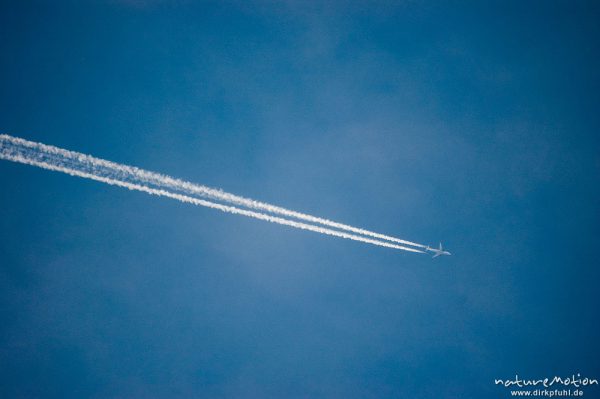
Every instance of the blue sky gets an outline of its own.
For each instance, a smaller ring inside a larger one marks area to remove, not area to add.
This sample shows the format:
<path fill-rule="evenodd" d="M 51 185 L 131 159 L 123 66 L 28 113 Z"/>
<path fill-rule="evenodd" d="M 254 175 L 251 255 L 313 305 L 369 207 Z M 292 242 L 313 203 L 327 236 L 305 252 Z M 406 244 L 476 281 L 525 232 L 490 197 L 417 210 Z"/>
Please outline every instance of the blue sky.
<path fill-rule="evenodd" d="M 0 167 L 0 397 L 390 398 L 504 397 L 506 390 L 493 385 L 493 379 L 519 375 L 540 377 L 575 373 L 600 378 L 598 334 L 599 160 L 599 5 L 589 2 L 394 3 L 331 2 L 307 5 L 299 2 L 167 2 L 166 1 L 4 2 L 0 7 L 0 129 L 5 133 L 164 173 L 270 203 L 426 244 L 442 242 L 455 255 L 438 259 L 338 239 L 195 207 L 2 160 Z"/>

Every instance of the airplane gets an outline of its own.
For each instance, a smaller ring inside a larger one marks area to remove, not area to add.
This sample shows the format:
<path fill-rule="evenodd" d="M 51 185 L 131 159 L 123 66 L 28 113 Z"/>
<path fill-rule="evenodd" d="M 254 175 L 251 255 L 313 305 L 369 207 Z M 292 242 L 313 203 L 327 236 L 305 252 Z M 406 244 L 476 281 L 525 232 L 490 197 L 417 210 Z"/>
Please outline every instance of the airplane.
<path fill-rule="evenodd" d="M 441 242 L 440 241 L 439 248 L 439 249 L 432 248 L 428 246 L 425 250 L 430 251 L 434 253 L 433 257 L 431 258 L 435 258 L 442 255 L 451 255 L 451 253 L 447 251 L 443 250 Z"/>

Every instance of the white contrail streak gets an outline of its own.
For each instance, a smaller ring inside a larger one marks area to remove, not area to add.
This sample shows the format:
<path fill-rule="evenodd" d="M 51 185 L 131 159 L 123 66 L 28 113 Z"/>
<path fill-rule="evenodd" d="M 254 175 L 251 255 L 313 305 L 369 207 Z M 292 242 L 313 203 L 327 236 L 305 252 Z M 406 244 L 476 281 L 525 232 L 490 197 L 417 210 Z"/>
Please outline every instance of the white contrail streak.
<path fill-rule="evenodd" d="M 85 169 L 100 170 L 105 174 L 130 181 L 147 186 L 155 186 L 169 190 L 185 193 L 252 209 L 324 225 L 330 227 L 397 243 L 425 249 L 425 245 L 374 232 L 325 219 L 235 195 L 224 191 L 185 181 L 161 174 L 96 158 L 91 156 L 67 150 L 6 135 L 0 135 L 0 140 L 10 143 L 20 152 L 25 152 L 29 150 L 34 150 L 40 152 L 40 156 L 45 159 L 58 157 L 64 162 L 69 163 L 73 162 L 85 165 Z"/>
<path fill-rule="evenodd" d="M 420 253 L 420 250 L 343 232 L 287 219 L 216 203 L 172 192 L 162 189 L 158 189 L 116 178 L 99 174 L 92 171 L 82 170 L 69 166 L 69 162 L 61 163 L 61 156 L 57 157 L 52 161 L 40 160 L 35 150 L 27 152 L 21 151 L 6 144 L 6 138 L 14 139 L 5 135 L 0 135 L 0 158 L 20 163 L 31 165 L 80 177 L 94 180 L 113 185 L 144 192 L 149 194 L 171 198 L 183 202 L 220 210 L 229 213 L 242 215 L 262 220 L 328 235 L 339 237 L 385 247 Z"/>

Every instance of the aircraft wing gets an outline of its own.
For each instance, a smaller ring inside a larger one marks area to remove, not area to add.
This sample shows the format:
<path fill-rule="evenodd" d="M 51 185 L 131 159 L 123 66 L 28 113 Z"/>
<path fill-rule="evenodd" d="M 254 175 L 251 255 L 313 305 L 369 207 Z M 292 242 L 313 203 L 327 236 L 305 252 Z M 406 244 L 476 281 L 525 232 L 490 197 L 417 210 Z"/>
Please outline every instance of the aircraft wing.
<path fill-rule="evenodd" d="M 440 253 L 436 253 L 432 258 L 432 259 L 437 257 L 441 255 Z"/>

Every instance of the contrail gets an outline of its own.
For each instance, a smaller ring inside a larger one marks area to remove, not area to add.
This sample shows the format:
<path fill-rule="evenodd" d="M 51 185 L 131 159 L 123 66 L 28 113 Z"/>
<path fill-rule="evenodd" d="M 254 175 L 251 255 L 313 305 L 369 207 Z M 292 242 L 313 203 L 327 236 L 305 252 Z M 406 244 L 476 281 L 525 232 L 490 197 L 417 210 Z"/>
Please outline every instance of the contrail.
<path fill-rule="evenodd" d="M 109 174 L 104 174 L 108 171 L 99 163 L 95 166 L 85 162 L 89 156 L 60 149 L 59 148 L 31 142 L 6 135 L 0 135 L 0 158 L 16 162 L 40 167 L 46 169 L 60 172 L 134 190 L 145 192 L 149 194 L 175 199 L 183 202 L 220 210 L 224 212 L 241 215 L 319 233 L 367 243 L 379 246 L 419 253 L 424 253 L 420 250 L 326 228 L 257 212 L 220 204 L 161 189 L 151 187 L 127 180 L 128 175 L 124 172 L 121 179 Z M 119 166 L 121 171 L 134 168 L 94 158 L 94 160 L 114 166 Z M 72 156 L 68 158 L 62 156 L 62 150 Z M 26 145 L 21 147 L 22 143 L 35 144 L 35 146 Z M 44 152 L 48 146 L 52 151 Z"/>
<path fill-rule="evenodd" d="M 380 239 L 425 249 L 425 245 L 355 227 L 265 203 L 242 197 L 216 189 L 174 178 L 166 175 L 148 171 L 135 167 L 119 164 L 87 155 L 6 135 L 0 135 L 0 140 L 10 142 L 18 152 L 26 152 L 30 150 L 35 150 L 46 159 L 53 159 L 57 157 L 63 162 L 68 163 L 74 162 L 85 165 L 85 169 L 98 170 L 105 174 L 144 185 L 154 186 L 174 191 L 216 200 L 243 207 L 305 221 Z"/>

